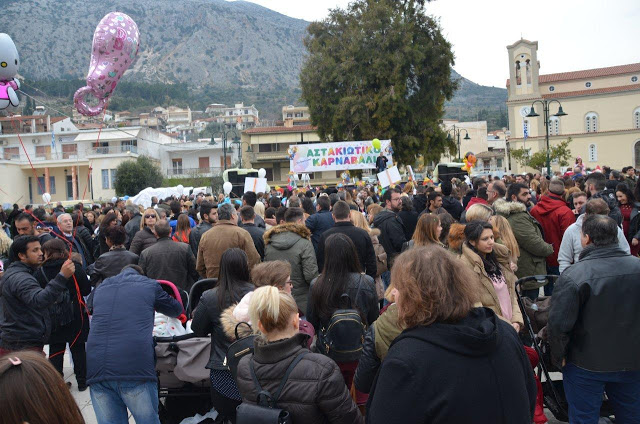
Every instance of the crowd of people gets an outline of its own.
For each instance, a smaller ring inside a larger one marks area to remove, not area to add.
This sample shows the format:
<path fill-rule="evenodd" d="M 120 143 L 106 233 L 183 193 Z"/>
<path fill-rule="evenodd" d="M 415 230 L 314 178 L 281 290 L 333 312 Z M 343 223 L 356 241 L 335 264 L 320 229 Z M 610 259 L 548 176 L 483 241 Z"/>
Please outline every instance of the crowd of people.
<path fill-rule="evenodd" d="M 62 379 L 63 359 L 68 345 L 79 391 L 89 388 L 98 423 L 126 423 L 129 409 L 137 423 L 158 423 L 158 396 L 152 334 L 155 312 L 180 319 L 198 336 L 211 338 L 209 368 L 212 400 L 220 422 L 235 422 L 241 405 L 264 406 L 263 393 L 277 394 L 277 407 L 286 409 L 293 423 L 468 423 L 545 423 L 541 384 L 532 370 L 540 359 L 531 345 L 517 295 L 536 301 L 541 295 L 553 296 L 546 332 L 554 364 L 562 370 L 571 423 L 596 423 L 605 391 L 620 423 L 640 423 L 640 315 L 632 299 L 639 299 L 640 189 L 633 167 L 587 173 L 578 160 L 572 173 L 547 178 L 539 174 L 443 180 L 438 184 L 410 182 L 378 191 L 373 187 L 345 186 L 244 193 L 240 200 L 202 194 L 154 200 L 149 208 L 127 202 L 75 206 L 68 212 L 61 204 L 0 210 L 0 273 L 0 423 L 79 423 L 84 421 Z M 225 356 L 235 338 L 257 333 L 253 353 L 245 356 L 232 372 Z M 184 308 L 190 288 L 200 279 L 217 279 L 214 287 L 203 293 L 190 317 Z M 559 275 L 555 282 L 516 285 L 517 279 L 533 275 Z M 156 281 L 171 281 L 182 295 L 170 296 Z M 238 323 L 247 323 L 247 329 L 238 334 Z M 50 361 L 42 360 L 46 344 Z"/>

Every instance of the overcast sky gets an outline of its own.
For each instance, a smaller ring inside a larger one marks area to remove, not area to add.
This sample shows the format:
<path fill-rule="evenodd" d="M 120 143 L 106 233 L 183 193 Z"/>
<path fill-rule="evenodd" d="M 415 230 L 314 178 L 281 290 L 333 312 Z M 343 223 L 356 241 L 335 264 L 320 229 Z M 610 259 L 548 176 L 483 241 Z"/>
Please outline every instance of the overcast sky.
<path fill-rule="evenodd" d="M 506 46 L 522 38 L 539 42 L 538 58 L 541 65 L 541 74 L 578 70 L 640 62 L 640 0 L 553 0 L 525 1 L 493 0 L 488 1 L 466 0 L 437 0 L 427 5 L 428 13 L 439 18 L 446 37 L 453 45 L 456 61 L 454 68 L 463 76 L 479 84 L 503 87 L 508 76 L 508 70 Z M 249 0 L 289 16 L 310 21 L 324 19 L 331 8 L 348 6 L 349 0 Z"/>

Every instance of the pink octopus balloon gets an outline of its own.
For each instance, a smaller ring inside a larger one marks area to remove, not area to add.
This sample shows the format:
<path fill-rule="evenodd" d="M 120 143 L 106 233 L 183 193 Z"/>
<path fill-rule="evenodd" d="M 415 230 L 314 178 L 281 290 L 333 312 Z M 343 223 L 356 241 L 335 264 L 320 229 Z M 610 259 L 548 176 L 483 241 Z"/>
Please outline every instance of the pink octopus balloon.
<path fill-rule="evenodd" d="M 87 86 L 81 88 L 74 94 L 74 104 L 79 113 L 86 116 L 96 116 L 103 111 L 109 98 L 115 89 L 119 80 L 136 58 L 139 48 L 139 31 L 137 25 L 128 15 L 118 12 L 113 12 L 106 15 L 99 23 L 94 33 L 90 66 L 87 78 Z M 97 106 L 93 107 L 88 105 L 85 100 L 85 96 L 90 93 L 100 101 Z"/>

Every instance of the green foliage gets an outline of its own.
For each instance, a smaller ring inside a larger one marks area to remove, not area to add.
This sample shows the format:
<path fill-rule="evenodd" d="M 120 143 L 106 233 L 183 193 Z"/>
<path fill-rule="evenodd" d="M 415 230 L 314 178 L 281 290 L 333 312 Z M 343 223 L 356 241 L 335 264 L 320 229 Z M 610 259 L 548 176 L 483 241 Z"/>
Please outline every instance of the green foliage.
<path fill-rule="evenodd" d="M 448 141 L 439 124 L 439 120 L 443 117 L 445 101 L 452 98 L 457 85 L 451 78 L 451 69 L 454 59 L 450 43 L 445 39 L 437 22 L 426 14 L 423 0 L 381 0 L 377 1 L 355 0 L 346 10 L 334 9 L 324 21 L 311 23 L 304 42 L 309 54 L 302 68 L 300 78 L 303 99 L 309 107 L 313 124 L 317 126 L 320 139 L 336 141 L 391 138 L 396 160 L 402 164 L 411 164 L 420 154 L 429 160 L 436 160 L 444 153 L 454 148 L 453 143 Z"/>
<path fill-rule="evenodd" d="M 149 157 L 143 156 L 139 156 L 136 161 L 126 161 L 121 163 L 116 169 L 115 191 L 117 196 L 131 195 L 135 195 L 147 187 L 159 187 L 163 181 L 163 176 L 160 169 Z"/>
<path fill-rule="evenodd" d="M 540 169 L 545 168 L 547 159 L 546 150 L 541 150 L 531 155 L 530 153 L 530 149 L 522 148 L 511 150 L 511 157 L 522 166 L 526 166 L 536 169 Z M 570 136 L 568 139 L 561 142 L 554 146 L 550 146 L 550 161 L 555 162 L 557 161 L 560 166 L 569 166 L 569 161 L 572 157 L 571 153 L 569 149 L 569 144 L 573 141 Z"/>
<path fill-rule="evenodd" d="M 22 98 L 25 98 L 24 105 L 22 113 L 23 116 L 32 116 L 35 110 L 35 101 L 30 98 L 26 96 Z"/>

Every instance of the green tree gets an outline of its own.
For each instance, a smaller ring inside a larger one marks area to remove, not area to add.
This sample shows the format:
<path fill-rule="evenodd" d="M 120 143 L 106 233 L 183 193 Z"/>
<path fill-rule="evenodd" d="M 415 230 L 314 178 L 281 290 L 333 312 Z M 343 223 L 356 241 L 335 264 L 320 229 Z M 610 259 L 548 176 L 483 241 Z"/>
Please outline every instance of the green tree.
<path fill-rule="evenodd" d="M 30 98 L 26 96 L 22 98 L 26 98 L 25 104 L 22 112 L 23 116 L 32 116 L 35 110 L 35 101 Z"/>
<path fill-rule="evenodd" d="M 163 177 L 161 170 L 149 157 L 144 156 L 140 156 L 134 161 L 126 161 L 121 163 L 116 169 L 116 176 L 115 185 L 116 195 L 120 196 L 129 195 L 133 196 L 148 187 L 158 187 L 162 185 Z"/>
<path fill-rule="evenodd" d="M 511 150 L 511 157 L 522 166 L 526 166 L 536 169 L 546 168 L 546 162 L 547 158 L 546 154 L 546 150 L 541 150 L 531 155 L 530 153 L 530 149 L 521 148 L 517 149 Z M 557 162 L 561 166 L 568 166 L 572 155 L 569 149 L 569 145 L 572 141 L 571 136 L 568 139 L 561 142 L 554 146 L 550 146 L 550 160 L 553 162 Z"/>
<path fill-rule="evenodd" d="M 325 141 L 358 140 L 378 138 L 392 139 L 396 160 L 402 164 L 412 164 L 420 154 L 430 160 L 437 160 L 444 153 L 455 149 L 454 143 L 448 141 L 439 123 L 444 113 L 444 102 L 452 98 L 458 83 L 450 79 L 454 58 L 450 43 L 445 39 L 439 26 L 433 17 L 427 16 L 423 0 L 354 0 L 346 10 L 334 9 L 324 21 L 311 23 L 304 43 L 309 53 L 301 71 L 302 98 L 309 107 L 312 123 L 317 126 L 320 138 Z"/>

